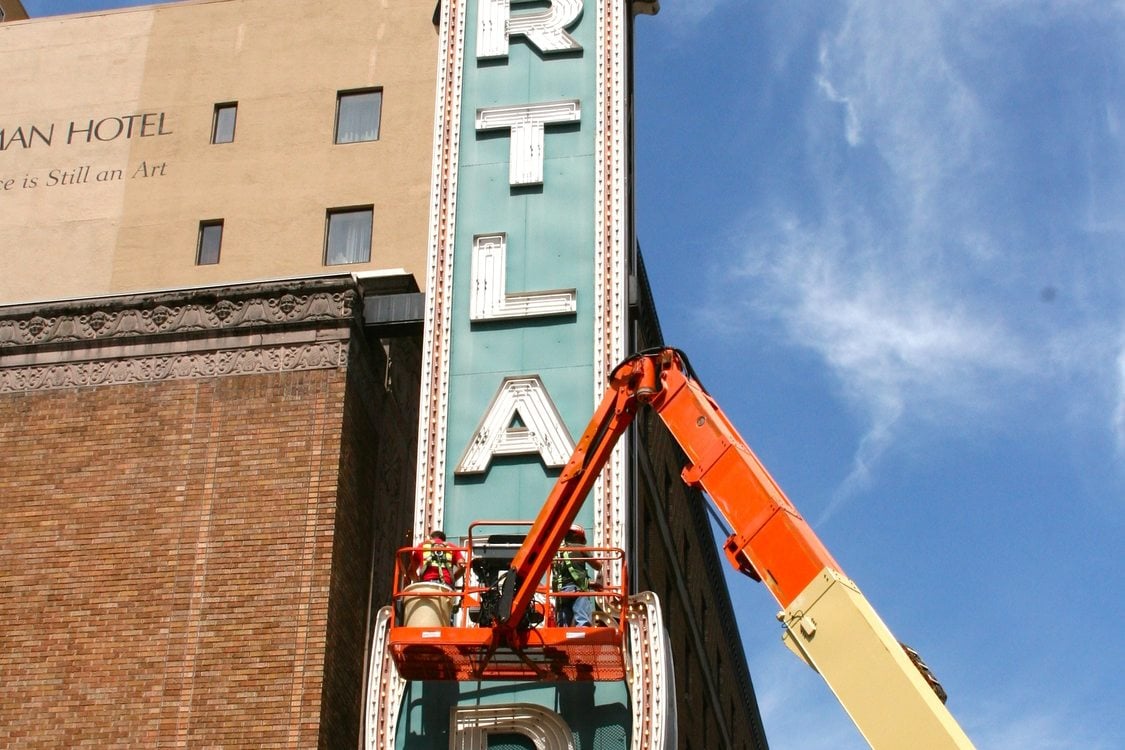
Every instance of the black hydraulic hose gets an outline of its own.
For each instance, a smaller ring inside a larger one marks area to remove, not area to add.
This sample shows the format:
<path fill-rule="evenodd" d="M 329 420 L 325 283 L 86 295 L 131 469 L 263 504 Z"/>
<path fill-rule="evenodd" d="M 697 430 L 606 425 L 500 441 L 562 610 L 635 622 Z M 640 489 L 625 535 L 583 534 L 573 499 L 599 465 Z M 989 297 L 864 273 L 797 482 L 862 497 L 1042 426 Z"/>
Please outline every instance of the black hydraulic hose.
<path fill-rule="evenodd" d="M 656 354 L 670 350 L 674 352 L 683 362 L 685 371 L 692 381 L 694 381 L 704 393 L 710 394 L 704 386 L 691 364 L 690 360 L 683 350 L 673 347 L 662 346 L 647 348 L 639 351 L 627 357 L 610 371 L 614 372 L 635 359 Z"/>

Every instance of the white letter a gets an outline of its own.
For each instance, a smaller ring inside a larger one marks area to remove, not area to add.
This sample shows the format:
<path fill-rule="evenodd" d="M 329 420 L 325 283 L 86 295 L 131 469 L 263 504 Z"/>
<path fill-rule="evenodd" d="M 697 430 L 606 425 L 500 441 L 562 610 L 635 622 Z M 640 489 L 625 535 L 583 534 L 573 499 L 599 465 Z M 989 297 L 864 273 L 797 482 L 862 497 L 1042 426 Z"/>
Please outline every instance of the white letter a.
<path fill-rule="evenodd" d="M 574 443 L 559 413 L 538 375 L 505 378 L 455 469 L 456 475 L 485 473 L 493 456 L 538 454 L 548 468 L 558 468 L 565 465 L 574 449 Z"/>

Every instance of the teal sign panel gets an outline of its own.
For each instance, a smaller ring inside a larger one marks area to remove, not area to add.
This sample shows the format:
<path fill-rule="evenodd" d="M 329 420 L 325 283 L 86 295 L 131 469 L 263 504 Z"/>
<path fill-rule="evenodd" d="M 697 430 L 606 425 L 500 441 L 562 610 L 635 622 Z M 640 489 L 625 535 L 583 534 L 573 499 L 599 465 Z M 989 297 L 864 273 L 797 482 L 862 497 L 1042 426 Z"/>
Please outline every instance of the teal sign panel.
<path fill-rule="evenodd" d="M 466 27 L 466 57 L 462 96 L 460 157 L 458 166 L 451 343 L 445 526 L 450 533 L 460 533 L 479 518 L 534 519 L 558 472 L 545 466 L 541 453 L 493 457 L 484 473 L 458 473 L 459 460 L 474 438 L 504 377 L 537 374 L 571 437 L 576 440 L 588 420 L 594 403 L 593 383 L 594 215 L 595 40 L 593 14 L 582 14 L 567 31 L 582 49 L 545 55 L 523 36 L 511 37 L 507 58 L 478 60 L 473 53 L 478 47 L 480 3 L 469 3 Z M 506 234 L 506 292 L 575 289 L 575 313 L 472 322 L 469 312 L 476 279 L 470 271 L 474 238 L 484 233 Z M 515 108 L 554 102 L 577 102 L 578 121 L 543 125 L 541 184 L 511 185 L 512 130 L 477 130 L 478 109 Z"/>
<path fill-rule="evenodd" d="M 429 325 L 449 327 L 428 335 L 431 357 L 442 360 L 430 373 L 431 433 L 442 433 L 444 440 L 424 439 L 423 446 L 441 446 L 440 481 L 419 492 L 441 495 L 440 512 L 433 512 L 451 540 L 465 535 L 474 520 L 534 520 L 595 405 L 596 350 L 598 282 L 595 247 L 601 230 L 597 195 L 599 43 L 598 20 L 610 0 L 444 0 L 444 35 L 464 35 L 445 46 L 446 112 L 459 112 L 456 127 L 442 126 L 456 144 L 454 163 L 441 171 L 442 189 L 456 181 L 452 228 L 439 225 L 432 253 L 450 258 L 446 279 L 429 278 L 427 291 L 438 310 Z M 564 733 L 576 750 L 625 750 L 630 740 L 629 690 L 623 682 L 550 683 L 416 682 L 408 683 L 397 727 L 396 745 L 405 750 L 445 750 L 452 747 L 532 748 L 520 725 Z M 518 717 L 474 744 L 460 744 L 497 716 Z M 595 509 L 586 507 L 578 521 L 592 530 Z"/>

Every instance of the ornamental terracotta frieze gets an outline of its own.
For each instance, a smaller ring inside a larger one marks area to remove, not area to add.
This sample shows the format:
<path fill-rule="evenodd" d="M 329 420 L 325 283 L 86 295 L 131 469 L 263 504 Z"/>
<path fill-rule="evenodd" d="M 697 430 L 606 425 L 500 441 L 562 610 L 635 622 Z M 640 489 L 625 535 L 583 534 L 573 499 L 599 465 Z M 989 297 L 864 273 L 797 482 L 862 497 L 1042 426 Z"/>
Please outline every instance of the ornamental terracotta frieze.
<path fill-rule="evenodd" d="M 253 291 L 238 287 L 189 292 L 181 295 L 165 294 L 46 305 L 37 309 L 24 306 L 0 309 L 0 348 L 43 345 L 59 342 L 87 341 L 204 331 L 214 331 L 330 320 L 351 320 L 355 315 L 360 300 L 356 288 L 340 289 L 341 283 L 336 281 L 328 288 L 318 289 L 316 284 L 302 282 L 307 289 L 276 290 L 271 295 L 264 285 L 254 285 Z"/>
<path fill-rule="evenodd" d="M 265 349 L 247 349 L 68 363 L 0 369 L 0 393 L 97 386 L 248 374 L 257 374 L 343 367 L 347 364 L 347 342 L 336 342 L 275 347 Z"/>
<path fill-rule="evenodd" d="M 347 367 L 351 331 L 361 324 L 362 295 L 350 276 L 321 279 L 251 284 L 0 308 L 0 393 L 330 368 Z"/>

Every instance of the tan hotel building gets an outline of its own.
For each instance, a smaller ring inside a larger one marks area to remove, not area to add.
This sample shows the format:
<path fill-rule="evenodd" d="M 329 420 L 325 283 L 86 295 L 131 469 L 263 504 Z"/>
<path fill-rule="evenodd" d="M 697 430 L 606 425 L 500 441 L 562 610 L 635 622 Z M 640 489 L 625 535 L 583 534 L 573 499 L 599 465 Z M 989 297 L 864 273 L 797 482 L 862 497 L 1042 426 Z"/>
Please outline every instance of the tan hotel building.
<path fill-rule="evenodd" d="M 422 323 L 433 190 L 438 31 L 435 4 L 416 0 L 329 0 L 296 6 L 271 0 L 192 0 L 126 10 L 29 19 L 18 0 L 0 0 L 0 489 L 0 746 L 14 748 L 97 747 L 364 748 L 365 684 L 374 611 L 388 601 L 393 551 L 411 540 L 423 345 Z M 661 428 L 645 425 L 634 460 L 632 530 L 635 586 L 661 595 L 675 661 L 680 748 L 764 748 L 765 739 L 708 523 L 700 503 L 679 502 L 678 456 Z M 633 348 L 659 343 L 659 328 L 639 257 L 635 264 Z"/>

